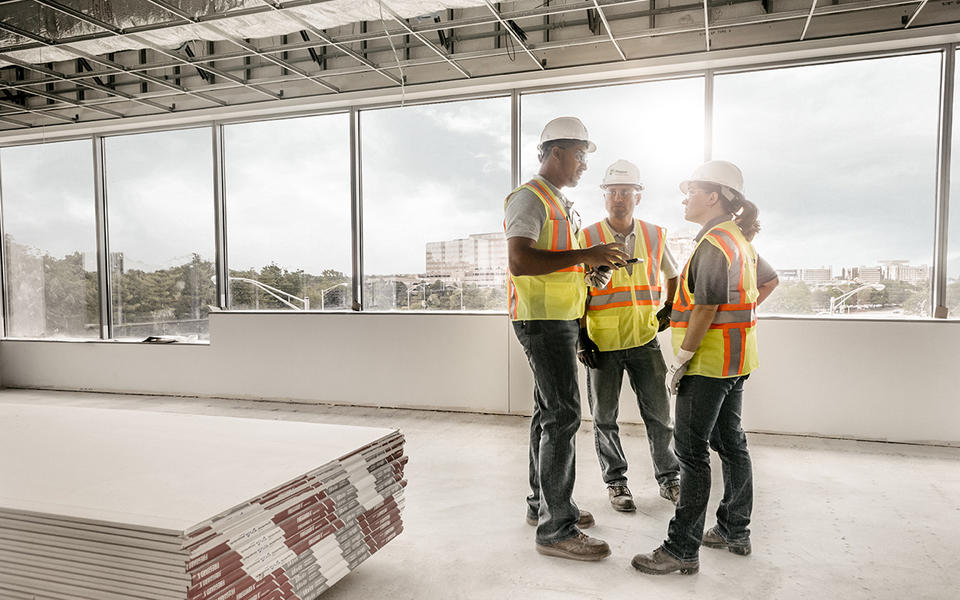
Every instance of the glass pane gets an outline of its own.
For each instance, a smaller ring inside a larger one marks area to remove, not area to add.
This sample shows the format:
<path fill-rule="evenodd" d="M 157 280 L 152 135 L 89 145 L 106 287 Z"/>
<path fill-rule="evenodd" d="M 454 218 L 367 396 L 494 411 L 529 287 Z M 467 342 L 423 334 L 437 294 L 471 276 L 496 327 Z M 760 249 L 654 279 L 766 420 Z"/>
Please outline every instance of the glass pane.
<path fill-rule="evenodd" d="M 349 115 L 340 114 L 234 125 L 224 127 L 226 196 L 230 275 L 231 308 L 239 310 L 343 310 L 352 307 L 351 209 L 349 133 Z"/>
<path fill-rule="evenodd" d="M 761 314 L 796 314 L 883 318 L 928 316 L 933 242 L 940 57 L 938 53 L 717 76 L 715 83 L 714 157 L 735 162 L 744 172 L 746 197 L 759 207 L 762 230 L 754 242 L 758 251 L 780 274 L 780 287 L 761 308 Z"/>
<path fill-rule="evenodd" d="M 684 262 L 692 250 L 691 240 L 700 228 L 684 221 L 679 184 L 703 160 L 703 78 L 695 78 L 526 95 L 522 99 L 522 136 L 521 153 L 522 181 L 528 181 L 539 169 L 537 146 L 543 126 L 552 119 L 561 116 L 576 116 L 582 120 L 598 150 L 589 156 L 588 168 L 576 187 L 563 190 L 586 226 L 604 219 L 607 215 L 600 185 L 606 168 L 619 159 L 629 160 L 639 167 L 644 190 L 633 217 L 668 228 L 668 246 L 678 261 Z"/>
<path fill-rule="evenodd" d="M 208 306 L 216 303 L 212 157 L 211 130 L 204 128 L 114 137 L 105 140 L 105 167 L 109 225 L 114 335 L 118 338 L 142 338 L 149 335 L 178 335 L 193 339 L 208 339 Z"/>
<path fill-rule="evenodd" d="M 6 333 L 12 337 L 94 338 L 100 335 L 92 145 L 89 140 L 75 141 L 0 149 L 5 251 L 9 314 Z"/>
<path fill-rule="evenodd" d="M 951 153 L 951 179 L 948 241 L 946 302 L 949 318 L 960 318 L 960 91 L 957 87 L 957 80 L 960 76 L 960 54 L 958 52 L 954 86 L 953 131 Z"/>
<path fill-rule="evenodd" d="M 439 310 L 506 311 L 506 246 L 503 234 L 503 201 L 510 190 L 510 106 L 508 97 L 362 112 L 364 267 L 365 308 L 371 310 Z"/>

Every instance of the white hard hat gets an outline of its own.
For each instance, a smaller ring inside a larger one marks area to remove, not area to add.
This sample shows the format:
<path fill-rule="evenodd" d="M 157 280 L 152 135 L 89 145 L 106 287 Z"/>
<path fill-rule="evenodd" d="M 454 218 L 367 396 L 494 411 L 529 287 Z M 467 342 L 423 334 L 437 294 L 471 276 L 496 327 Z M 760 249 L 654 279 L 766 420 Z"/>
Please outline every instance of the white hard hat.
<path fill-rule="evenodd" d="M 579 119 L 575 117 L 559 117 L 552 120 L 546 124 L 541 134 L 540 143 L 537 148 L 540 149 L 545 142 L 556 140 L 575 140 L 582 141 L 587 143 L 587 152 L 595 152 L 596 146 L 593 142 L 589 140 L 587 129 Z"/>
<path fill-rule="evenodd" d="M 631 162 L 621 159 L 610 165 L 606 170 L 600 187 L 605 188 L 610 185 L 632 185 L 637 187 L 642 190 L 643 186 L 640 180 L 640 175 L 639 168 Z"/>
<path fill-rule="evenodd" d="M 693 173 L 690 178 L 680 184 L 680 191 L 687 195 L 689 184 L 696 182 L 701 182 L 717 184 L 736 192 L 744 199 L 743 184 L 743 176 L 741 170 L 732 163 L 720 160 L 713 160 L 700 165 Z M 724 195 L 732 199 L 725 191 Z"/>

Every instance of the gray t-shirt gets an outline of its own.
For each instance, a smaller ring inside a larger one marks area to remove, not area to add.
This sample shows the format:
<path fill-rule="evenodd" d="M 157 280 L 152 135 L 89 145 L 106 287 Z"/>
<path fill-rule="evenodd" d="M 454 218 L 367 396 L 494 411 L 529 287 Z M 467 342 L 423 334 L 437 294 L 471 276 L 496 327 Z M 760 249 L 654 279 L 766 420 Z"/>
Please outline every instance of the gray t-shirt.
<path fill-rule="evenodd" d="M 507 239 L 514 237 L 522 237 L 534 240 L 539 238 L 543 225 L 547 217 L 545 208 L 539 197 L 528 189 L 522 188 L 511 194 L 505 208 L 505 234 Z M 539 176 L 534 178 L 549 188 L 562 203 L 568 215 L 572 215 L 573 202 L 569 200 L 553 185 L 545 179 Z M 578 219 L 572 218 L 575 236 L 579 229 Z"/>
<path fill-rule="evenodd" d="M 687 284 L 694 297 L 694 304 L 712 305 L 729 303 L 729 272 L 726 256 L 713 244 L 705 243 L 699 245 L 691 257 L 689 264 L 689 275 Z M 757 265 L 757 284 L 761 285 L 774 279 L 778 276 L 771 266 L 762 258 L 758 256 Z M 707 223 L 696 237 L 697 242 L 712 228 L 718 224 L 730 219 L 723 215 Z"/>

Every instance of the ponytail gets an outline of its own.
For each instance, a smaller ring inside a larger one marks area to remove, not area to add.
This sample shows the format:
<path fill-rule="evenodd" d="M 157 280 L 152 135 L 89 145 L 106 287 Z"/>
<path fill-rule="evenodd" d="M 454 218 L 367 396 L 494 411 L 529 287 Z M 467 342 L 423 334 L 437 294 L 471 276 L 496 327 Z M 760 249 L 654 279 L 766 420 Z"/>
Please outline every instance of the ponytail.
<path fill-rule="evenodd" d="M 734 220 L 744 236 L 748 241 L 752 241 L 755 236 L 760 230 L 758 219 L 759 210 L 756 205 L 746 199 L 738 192 L 726 186 L 709 182 L 696 182 L 708 193 L 717 193 L 722 203 L 723 209 L 734 216 Z"/>
<path fill-rule="evenodd" d="M 756 205 L 742 197 L 739 193 L 724 187 L 720 195 L 723 202 L 724 209 L 730 212 L 734 217 L 735 222 L 747 240 L 752 241 L 755 236 L 760 230 L 760 225 L 758 221 L 759 210 Z"/>

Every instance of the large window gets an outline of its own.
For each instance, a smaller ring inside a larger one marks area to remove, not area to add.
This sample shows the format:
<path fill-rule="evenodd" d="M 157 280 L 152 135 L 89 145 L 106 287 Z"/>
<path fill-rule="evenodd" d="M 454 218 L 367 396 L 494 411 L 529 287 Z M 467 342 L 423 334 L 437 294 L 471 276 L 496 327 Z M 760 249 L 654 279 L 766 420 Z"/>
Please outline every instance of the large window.
<path fill-rule="evenodd" d="M 350 114 L 342 113 L 222 126 L 228 307 L 243 310 L 347 310 L 353 307 L 353 236 L 361 235 L 364 311 L 506 311 L 507 251 L 502 228 L 504 199 L 510 191 L 511 143 L 519 145 L 521 183 L 538 173 L 537 146 L 543 125 L 559 116 L 579 116 L 598 147 L 577 187 L 563 189 L 585 226 L 607 217 L 600 185 L 606 167 L 622 158 L 638 164 L 644 186 L 636 217 L 668 228 L 667 244 L 681 263 L 691 254 L 698 225 L 684 221 L 679 185 L 704 158 L 704 75 L 558 91 L 523 92 L 520 99 L 520 140 L 511 139 L 511 100 L 502 97 L 360 111 L 360 182 L 351 182 Z M 713 80 L 711 156 L 735 162 L 744 171 L 746 196 L 759 206 L 762 230 L 753 244 L 779 273 L 781 285 L 761 308 L 761 314 L 893 319 L 931 316 L 942 52 L 716 74 Z M 135 340 L 158 334 L 208 339 L 207 313 L 217 299 L 213 124 L 198 128 L 104 138 L 103 166 L 112 338 Z M 6 335 L 14 337 L 97 338 L 101 333 L 92 139 L 0 148 L 0 191 L 2 199 Z M 960 314 L 960 93 L 955 93 L 946 301 L 951 319 Z M 352 230 L 351 184 L 362 188 L 361 229 Z"/>
<path fill-rule="evenodd" d="M 253 310 L 313 309 L 348 309 L 352 306 L 351 277 L 351 232 L 349 115 L 331 115 L 224 126 L 225 161 L 224 165 L 229 253 L 231 308 Z"/>
<path fill-rule="evenodd" d="M 953 131 L 951 150 L 951 179 L 948 242 L 946 303 L 949 318 L 960 318 L 960 92 L 957 88 L 957 80 L 960 76 L 960 53 L 958 53 L 954 84 Z"/>
<path fill-rule="evenodd" d="M 87 338 L 100 336 L 92 149 L 90 140 L 66 142 L 0 149 L 7 290 L 8 318 L 6 334 L 15 337 Z"/>
<path fill-rule="evenodd" d="M 562 190 L 581 217 L 583 227 L 607 217 L 600 185 L 607 166 L 620 159 L 630 160 L 639 167 L 644 190 L 634 217 L 668 228 L 668 244 L 678 260 L 685 260 L 692 249 L 691 241 L 699 228 L 683 220 L 682 197 L 678 186 L 703 159 L 704 107 L 703 78 L 693 78 L 525 95 L 522 99 L 521 177 L 524 182 L 537 173 L 539 168 L 537 147 L 542 128 L 551 119 L 561 116 L 576 116 L 582 120 L 598 150 L 588 157 L 588 168 L 576 187 Z"/>
<path fill-rule="evenodd" d="M 209 306 L 216 303 L 212 142 L 210 128 L 113 137 L 104 140 L 106 188 L 108 211 L 114 338 L 140 338 L 150 335 L 179 335 L 204 339 L 208 337 L 207 317 Z"/>
<path fill-rule="evenodd" d="M 926 54 L 717 76 L 715 80 L 714 157 L 737 163 L 744 172 L 746 197 L 759 206 L 762 230 L 754 242 L 758 250 L 780 273 L 781 285 L 760 310 L 768 314 L 838 315 L 887 318 L 928 316 L 933 246 L 940 54 Z"/>
<path fill-rule="evenodd" d="M 363 194 L 364 276 L 365 309 L 373 310 L 505 310 L 506 248 L 502 227 L 504 199 L 510 191 L 510 106 L 508 97 L 361 112 Z"/>

